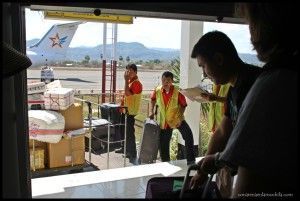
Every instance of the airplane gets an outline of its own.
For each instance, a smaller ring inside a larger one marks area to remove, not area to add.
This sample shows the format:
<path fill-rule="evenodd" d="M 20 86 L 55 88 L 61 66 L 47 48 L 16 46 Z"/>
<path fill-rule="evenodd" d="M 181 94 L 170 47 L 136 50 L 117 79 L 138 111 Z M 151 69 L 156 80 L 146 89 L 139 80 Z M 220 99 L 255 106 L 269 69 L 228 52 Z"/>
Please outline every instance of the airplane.
<path fill-rule="evenodd" d="M 26 53 L 32 62 L 32 66 L 39 66 L 46 65 L 60 61 L 64 60 L 68 49 L 74 35 L 77 29 L 80 24 L 85 22 L 72 22 L 74 23 L 57 24 L 53 25 L 43 37 L 35 44 L 27 48 Z"/>

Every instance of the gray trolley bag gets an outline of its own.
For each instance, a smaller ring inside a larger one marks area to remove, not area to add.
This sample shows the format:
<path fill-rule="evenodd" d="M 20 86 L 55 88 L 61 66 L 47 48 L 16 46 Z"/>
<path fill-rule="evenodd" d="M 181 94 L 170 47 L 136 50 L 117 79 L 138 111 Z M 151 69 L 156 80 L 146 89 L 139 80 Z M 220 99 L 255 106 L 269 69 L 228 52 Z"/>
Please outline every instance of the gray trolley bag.
<path fill-rule="evenodd" d="M 158 123 L 157 122 L 157 106 L 156 105 L 155 110 L 155 114 L 156 120 L 152 120 L 154 119 L 146 118 L 146 119 L 144 123 L 142 136 L 141 139 L 141 144 L 140 146 L 138 158 L 139 164 L 144 163 L 144 164 L 155 163 L 156 161 L 159 148 L 159 143 L 160 127 Z"/>

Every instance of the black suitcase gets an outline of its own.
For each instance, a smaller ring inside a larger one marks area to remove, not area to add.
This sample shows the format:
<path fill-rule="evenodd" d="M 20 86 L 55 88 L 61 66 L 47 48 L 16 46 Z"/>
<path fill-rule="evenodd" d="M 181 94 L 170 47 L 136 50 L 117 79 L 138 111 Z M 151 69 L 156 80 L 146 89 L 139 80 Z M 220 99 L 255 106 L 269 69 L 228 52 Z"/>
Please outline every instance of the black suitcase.
<path fill-rule="evenodd" d="M 112 123 L 113 124 L 117 124 L 121 122 L 121 109 L 120 105 L 112 103 L 102 103 L 104 104 L 100 105 L 101 117 L 102 119 L 106 119 Z"/>
<path fill-rule="evenodd" d="M 107 137 L 107 134 L 108 130 L 107 125 L 109 122 L 105 119 L 99 119 L 93 118 L 91 122 L 92 131 L 92 135 L 96 137 L 97 138 L 102 138 Z M 84 121 L 84 126 L 85 128 L 89 128 L 89 121 L 90 120 L 86 119 Z M 111 129 L 111 135 L 114 135 L 114 131 L 115 130 Z"/>
<path fill-rule="evenodd" d="M 144 123 L 144 124 L 140 147 L 138 156 L 138 160 L 140 164 L 143 163 L 147 164 L 151 163 L 155 163 L 157 156 L 159 148 L 159 144 L 160 128 L 159 124 L 154 120 L 147 117 Z"/>
<path fill-rule="evenodd" d="M 91 133 L 92 137 L 91 142 L 91 149 L 92 153 L 97 154 L 103 152 L 104 148 L 104 143 L 100 140 L 106 138 L 107 138 L 107 132 L 108 130 L 106 124 L 107 126 L 108 121 L 104 119 L 97 119 L 93 118 L 91 122 L 92 123 L 91 126 L 92 130 Z M 89 149 L 89 138 L 87 137 L 85 137 L 85 151 L 88 151 Z M 85 128 L 89 128 L 89 121 L 90 120 L 86 119 L 84 121 L 84 126 Z"/>
<path fill-rule="evenodd" d="M 212 173 L 205 184 L 196 189 L 189 189 L 188 186 L 190 181 L 192 177 L 190 175 L 191 170 L 196 170 L 200 167 L 197 165 L 190 165 L 185 177 L 179 177 L 181 176 L 173 177 L 156 177 L 149 179 L 147 185 L 145 198 L 148 199 L 162 198 L 169 199 L 190 198 L 207 199 L 220 199 L 221 195 L 218 188 L 216 183 L 212 181 L 213 175 Z"/>
<path fill-rule="evenodd" d="M 117 141 L 124 140 L 124 125 L 121 125 L 125 123 L 125 118 L 124 113 L 127 109 L 126 108 L 128 107 L 121 106 L 117 104 L 113 103 L 102 103 L 104 104 L 100 105 L 101 117 L 102 119 L 106 119 L 112 123 L 111 129 L 113 130 L 113 137 L 112 141 Z M 120 148 L 122 145 L 122 143 L 114 143 L 114 147 L 116 148 Z M 122 112 L 123 110 L 123 114 Z"/>
<path fill-rule="evenodd" d="M 108 121 L 105 119 L 97 119 L 93 118 L 92 121 L 91 128 L 92 126 L 92 135 L 91 146 L 92 152 L 96 154 L 103 153 L 106 151 L 107 147 L 107 143 L 106 143 L 108 135 L 108 129 L 107 124 L 108 126 Z M 116 128 L 115 126 L 111 126 L 110 129 L 110 142 L 116 141 Z M 87 137 L 85 137 L 85 143 L 86 151 L 88 151 L 89 147 L 89 138 Z M 89 121 L 90 120 L 86 119 L 84 121 L 84 127 L 88 128 L 89 126 Z M 117 148 L 121 146 L 119 145 L 115 144 L 117 145 L 111 146 L 113 148 Z"/>

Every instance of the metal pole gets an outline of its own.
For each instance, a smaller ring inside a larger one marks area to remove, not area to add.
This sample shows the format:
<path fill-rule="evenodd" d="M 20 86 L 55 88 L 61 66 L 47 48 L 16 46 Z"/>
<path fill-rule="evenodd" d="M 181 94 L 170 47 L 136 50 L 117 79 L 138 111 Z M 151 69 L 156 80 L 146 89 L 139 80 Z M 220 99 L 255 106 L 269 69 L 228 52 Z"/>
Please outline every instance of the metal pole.
<path fill-rule="evenodd" d="M 102 69 L 102 103 L 105 103 L 105 98 L 106 94 L 105 96 L 106 86 L 105 86 L 106 84 L 106 61 L 107 57 L 106 52 L 107 36 L 107 23 L 103 23 L 103 52 Z"/>
<path fill-rule="evenodd" d="M 117 101 L 116 100 L 115 96 L 116 90 L 116 63 L 117 63 L 115 59 L 113 62 L 113 102 Z"/>
<path fill-rule="evenodd" d="M 116 52 L 117 46 L 117 41 L 118 29 L 118 25 L 119 24 L 115 23 L 113 25 L 113 53 L 112 57 L 113 61 L 112 64 L 113 62 L 113 72 L 112 70 L 113 80 L 112 78 L 113 82 L 113 102 L 115 102 L 116 83 L 116 64 L 117 56 Z"/>
<path fill-rule="evenodd" d="M 112 86 L 113 82 L 112 84 L 113 80 L 113 62 L 114 61 L 110 60 L 110 81 L 109 85 L 110 83 L 109 90 L 110 88 L 109 93 L 109 102 L 112 102 L 112 94 L 113 96 L 112 91 Z"/>
<path fill-rule="evenodd" d="M 88 116 L 89 122 L 89 162 L 91 165 L 91 151 L 92 135 L 92 113 L 91 102 L 86 102 L 88 106 L 88 110 L 89 112 Z"/>
<path fill-rule="evenodd" d="M 109 155 L 110 141 L 110 125 L 111 127 L 110 123 L 111 117 L 110 119 L 111 115 L 111 110 L 109 107 L 108 111 L 109 109 L 108 113 L 109 111 L 108 120 L 109 121 L 108 128 L 108 132 L 107 147 L 107 169 L 109 169 Z"/>
<path fill-rule="evenodd" d="M 98 105 L 97 106 L 98 114 L 98 118 L 100 118 L 100 109 L 99 107 L 100 103 L 100 99 L 99 101 L 100 98 L 98 93 L 97 95 L 97 101 Z M 148 114 L 148 116 L 149 116 L 149 115 Z"/>
<path fill-rule="evenodd" d="M 106 91 L 106 85 L 105 87 L 106 83 L 106 60 L 104 60 L 106 59 L 102 60 L 102 103 L 105 103 L 105 99 L 106 93 L 105 95 Z"/>
<path fill-rule="evenodd" d="M 112 57 L 115 62 L 117 59 L 116 51 L 117 45 L 117 40 L 118 24 L 116 23 L 112 24 L 114 25 L 113 28 L 114 28 L 113 31 L 114 31 L 113 34 L 114 34 L 113 41 L 113 57 Z"/>
<path fill-rule="evenodd" d="M 103 23 L 103 59 L 106 60 L 107 59 L 106 55 L 106 51 L 107 37 L 107 23 Z"/>

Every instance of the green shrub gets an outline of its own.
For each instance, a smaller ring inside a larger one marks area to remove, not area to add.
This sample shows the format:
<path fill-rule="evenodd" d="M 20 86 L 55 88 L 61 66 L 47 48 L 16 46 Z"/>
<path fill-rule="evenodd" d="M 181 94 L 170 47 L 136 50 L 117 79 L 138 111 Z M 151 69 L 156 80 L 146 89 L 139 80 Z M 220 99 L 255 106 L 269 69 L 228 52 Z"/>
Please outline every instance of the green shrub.
<path fill-rule="evenodd" d="M 178 146 L 178 135 L 180 135 L 180 132 L 176 129 L 174 129 L 172 135 L 170 145 L 170 160 L 177 160 Z"/>

